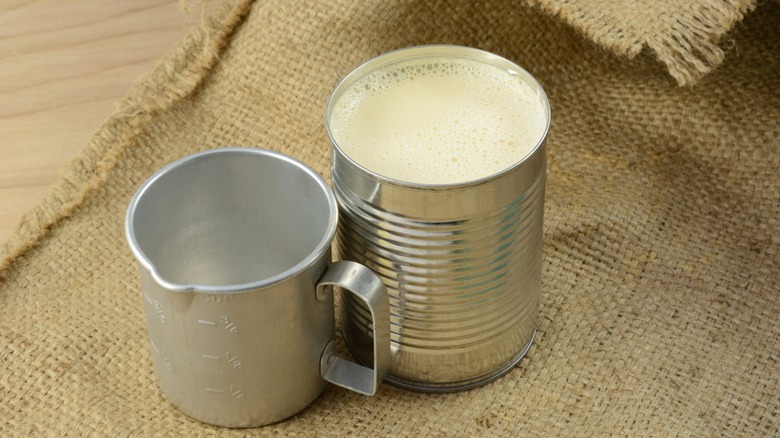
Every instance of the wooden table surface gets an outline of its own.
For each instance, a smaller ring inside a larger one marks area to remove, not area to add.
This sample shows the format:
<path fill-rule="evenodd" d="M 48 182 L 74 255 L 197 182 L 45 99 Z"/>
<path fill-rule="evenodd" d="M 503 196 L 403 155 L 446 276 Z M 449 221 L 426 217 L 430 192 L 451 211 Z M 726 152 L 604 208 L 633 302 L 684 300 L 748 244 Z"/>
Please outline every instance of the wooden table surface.
<path fill-rule="evenodd" d="M 40 202 L 51 185 L 89 139 L 92 134 L 112 113 L 116 104 L 142 74 L 151 69 L 162 55 L 168 52 L 200 18 L 200 11 L 185 12 L 179 0 L 65 1 L 0 0 L 0 241 L 5 240 L 19 222 L 23 213 Z"/>

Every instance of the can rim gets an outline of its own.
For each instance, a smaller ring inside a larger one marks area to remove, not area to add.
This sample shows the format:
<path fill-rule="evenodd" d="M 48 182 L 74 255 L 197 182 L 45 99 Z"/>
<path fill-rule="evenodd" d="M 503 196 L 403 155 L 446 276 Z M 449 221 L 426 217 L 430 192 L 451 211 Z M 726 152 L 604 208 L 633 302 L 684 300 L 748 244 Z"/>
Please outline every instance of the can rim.
<path fill-rule="evenodd" d="M 446 189 L 459 188 L 479 185 L 492 180 L 498 179 L 526 163 L 545 143 L 551 123 L 551 113 L 549 100 L 543 88 L 536 78 L 516 63 L 499 55 L 480 49 L 465 46 L 442 44 L 430 44 L 403 48 L 384 53 L 366 61 L 355 68 L 336 85 L 328 100 L 325 113 L 325 126 L 328 137 L 335 153 L 363 172 L 384 183 L 411 188 L 430 189 Z M 383 175 L 365 167 L 350 157 L 339 145 L 333 136 L 330 124 L 330 118 L 335 102 L 350 85 L 366 75 L 383 67 L 398 62 L 431 55 L 454 55 L 464 58 L 488 62 L 494 65 L 498 63 L 523 77 L 527 84 L 533 87 L 537 93 L 543 105 L 545 114 L 545 127 L 537 143 L 520 159 L 497 172 L 476 179 L 449 183 L 423 183 L 401 180 Z"/>

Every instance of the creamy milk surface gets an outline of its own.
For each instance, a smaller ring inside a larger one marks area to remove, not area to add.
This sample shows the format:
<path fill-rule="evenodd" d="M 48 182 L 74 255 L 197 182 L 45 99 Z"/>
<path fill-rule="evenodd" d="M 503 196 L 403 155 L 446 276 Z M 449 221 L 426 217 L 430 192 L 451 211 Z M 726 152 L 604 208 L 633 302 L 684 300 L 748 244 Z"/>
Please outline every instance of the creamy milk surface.
<path fill-rule="evenodd" d="M 332 105 L 328 126 L 334 140 L 346 155 L 365 168 L 382 176 L 412 183 L 431 184 L 448 184 L 466 182 L 489 176 L 507 168 L 524 158 L 542 138 L 547 124 L 546 111 L 541 98 L 517 73 L 482 62 L 463 58 L 433 57 L 405 61 L 371 72 L 351 85 Z"/>

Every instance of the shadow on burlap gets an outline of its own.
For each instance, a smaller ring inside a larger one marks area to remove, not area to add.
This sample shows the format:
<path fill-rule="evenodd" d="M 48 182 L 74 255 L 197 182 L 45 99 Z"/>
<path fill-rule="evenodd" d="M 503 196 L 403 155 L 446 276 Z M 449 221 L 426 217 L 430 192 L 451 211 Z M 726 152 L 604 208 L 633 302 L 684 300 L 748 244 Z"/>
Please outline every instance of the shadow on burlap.
<path fill-rule="evenodd" d="M 543 289 L 537 339 L 526 358 L 505 378 L 472 391 L 443 395 L 417 394 L 386 385 L 371 399 L 332 386 L 307 410 L 285 422 L 251 431 L 256 434 L 450 436 L 553 436 L 607 434 L 639 436 L 770 436 L 780 434 L 780 175 L 780 95 L 776 88 L 780 70 L 780 4 L 763 4 L 730 34 L 734 46 L 722 66 L 694 87 L 679 88 L 653 57 L 645 53 L 632 61 L 618 58 L 539 10 L 498 1 L 469 4 L 442 2 L 313 2 L 235 4 L 195 31 L 134 88 L 39 207 L 29 213 L 15 235 L 3 246 L 0 279 L 0 428 L 4 435 L 245 435 L 246 431 L 219 429 L 193 421 L 170 407 L 157 388 L 152 371 L 135 264 L 122 235 L 125 209 L 136 187 L 162 165 L 196 151 L 231 145 L 250 145 L 282 151 L 329 175 L 329 146 L 323 125 L 326 100 L 337 81 L 362 61 L 395 48 L 427 43 L 447 43 L 473 46 L 501 54 L 527 68 L 544 85 L 553 107 L 546 200 Z"/>

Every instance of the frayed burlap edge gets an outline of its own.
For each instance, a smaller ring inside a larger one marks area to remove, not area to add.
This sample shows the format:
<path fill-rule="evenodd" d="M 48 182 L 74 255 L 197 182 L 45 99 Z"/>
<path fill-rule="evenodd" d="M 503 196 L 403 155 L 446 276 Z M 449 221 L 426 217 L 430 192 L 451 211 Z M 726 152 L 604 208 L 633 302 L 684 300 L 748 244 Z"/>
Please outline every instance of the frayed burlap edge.
<path fill-rule="evenodd" d="M 527 0 L 531 4 L 552 15 L 560 18 L 598 44 L 616 53 L 633 59 L 646 47 L 652 50 L 680 86 L 693 85 L 721 64 L 725 55 L 719 44 L 725 35 L 750 12 L 757 7 L 757 0 L 714 0 L 699 2 L 691 2 L 689 6 L 681 5 L 675 10 L 653 17 L 648 15 L 656 11 L 640 11 L 643 23 L 610 13 L 609 8 L 600 8 L 591 4 L 583 7 L 577 1 L 563 0 Z M 636 8 L 641 9 L 640 1 Z"/>
<path fill-rule="evenodd" d="M 35 246 L 56 225 L 73 214 L 95 189 L 104 183 L 119 160 L 153 118 L 193 92 L 217 63 L 234 30 L 241 24 L 251 8 L 252 0 L 229 0 L 200 26 L 192 30 L 159 65 L 137 83 L 119 105 L 117 110 L 98 130 L 86 146 L 49 191 L 43 201 L 25 214 L 17 228 L 0 246 L 0 279 L 16 258 Z M 695 14 L 671 14 L 658 21 L 665 30 L 645 33 L 631 26 L 631 21 L 621 22 L 605 19 L 604 11 L 594 7 L 580 8 L 576 3 L 565 0 L 527 0 L 532 4 L 572 25 L 594 41 L 618 54 L 634 58 L 646 46 L 652 49 L 680 85 L 692 85 L 723 62 L 724 53 L 717 43 L 732 27 L 757 6 L 755 0 L 714 0 Z"/>
<path fill-rule="evenodd" d="M 72 215 L 107 179 L 128 148 L 132 146 L 147 124 L 158 114 L 170 108 L 177 102 L 194 92 L 217 63 L 232 34 L 248 14 L 253 0 L 236 0 L 225 2 L 209 17 L 196 27 L 153 69 L 135 84 L 109 119 L 101 126 L 78 156 L 67 168 L 40 203 L 24 215 L 16 229 L 0 246 L 0 280 L 16 259 L 38 244 L 52 229 Z"/>

